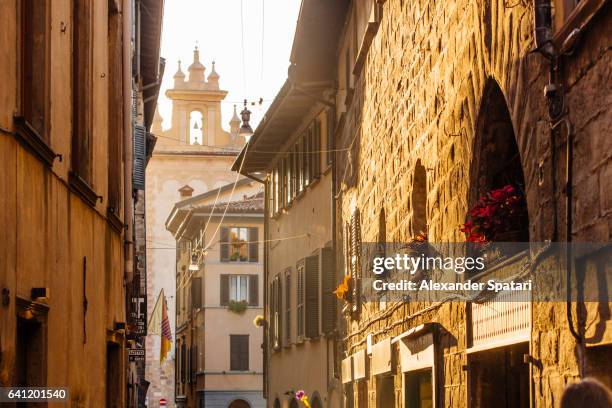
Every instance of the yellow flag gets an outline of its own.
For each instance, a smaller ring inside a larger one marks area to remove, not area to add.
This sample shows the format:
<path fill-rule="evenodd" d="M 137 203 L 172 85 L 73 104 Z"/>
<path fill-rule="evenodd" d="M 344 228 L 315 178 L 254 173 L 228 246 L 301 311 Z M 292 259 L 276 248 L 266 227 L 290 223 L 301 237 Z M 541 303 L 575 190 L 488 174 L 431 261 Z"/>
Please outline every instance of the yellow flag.
<path fill-rule="evenodd" d="M 161 337 L 160 360 L 160 364 L 165 360 L 169 351 L 170 351 L 172 340 L 171 330 L 167 310 L 167 303 L 164 295 L 162 300 L 161 327 Z"/>

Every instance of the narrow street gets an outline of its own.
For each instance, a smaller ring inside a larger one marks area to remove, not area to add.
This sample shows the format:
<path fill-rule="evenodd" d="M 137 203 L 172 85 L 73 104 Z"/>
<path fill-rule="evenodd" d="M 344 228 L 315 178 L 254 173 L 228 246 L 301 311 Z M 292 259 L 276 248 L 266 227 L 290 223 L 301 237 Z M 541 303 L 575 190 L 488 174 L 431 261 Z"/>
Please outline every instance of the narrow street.
<path fill-rule="evenodd" d="M 612 408 L 612 8 L 609 0 L 223 0 L 0 0 L 0 231 L 0 407 L 213 408 Z"/>

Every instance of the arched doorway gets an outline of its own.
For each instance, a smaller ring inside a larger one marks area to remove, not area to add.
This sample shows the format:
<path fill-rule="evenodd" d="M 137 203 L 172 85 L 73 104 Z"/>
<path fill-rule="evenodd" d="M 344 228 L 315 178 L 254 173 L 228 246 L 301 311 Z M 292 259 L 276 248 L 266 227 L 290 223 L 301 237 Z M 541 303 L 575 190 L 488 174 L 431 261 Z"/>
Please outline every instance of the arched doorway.
<path fill-rule="evenodd" d="M 241 399 L 237 399 L 237 400 L 232 401 L 228 407 L 229 408 L 251 408 L 251 405 L 247 402 L 246 401 Z"/>
<path fill-rule="evenodd" d="M 529 242 L 529 225 L 525 189 L 525 182 L 521 158 L 517 144 L 510 113 L 504 96 L 499 86 L 493 79 L 489 79 L 484 90 L 477 124 L 471 169 L 471 189 L 469 199 L 471 209 L 478 203 L 480 198 L 486 196 L 492 192 L 510 186 L 521 197 L 517 205 L 516 218 L 506 230 L 488 234 L 487 240 L 502 242 Z"/>

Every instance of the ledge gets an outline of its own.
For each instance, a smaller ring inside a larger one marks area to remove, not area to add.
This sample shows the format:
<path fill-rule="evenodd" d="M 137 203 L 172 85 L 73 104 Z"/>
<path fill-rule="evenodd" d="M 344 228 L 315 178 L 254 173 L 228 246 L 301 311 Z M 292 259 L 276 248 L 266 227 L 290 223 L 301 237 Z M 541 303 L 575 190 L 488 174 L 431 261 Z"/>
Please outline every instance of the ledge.
<path fill-rule="evenodd" d="M 125 226 L 122 219 L 119 217 L 114 208 L 114 207 L 110 206 L 108 207 L 107 208 L 107 221 L 111 228 L 118 233 L 120 233 L 124 230 Z"/>
<path fill-rule="evenodd" d="M 70 189 L 78 195 L 84 202 L 90 206 L 95 208 L 97 202 L 99 199 L 102 203 L 103 196 L 98 196 L 88 183 L 84 180 L 74 171 L 69 171 L 69 183 Z"/>
<path fill-rule="evenodd" d="M 36 157 L 49 167 L 52 167 L 55 158 L 59 157 L 61 162 L 61 155 L 56 154 L 49 146 L 47 143 L 32 126 L 28 123 L 24 117 L 16 116 L 13 120 L 15 128 L 15 132 L 13 134 L 18 141 L 26 148 L 32 152 Z"/>

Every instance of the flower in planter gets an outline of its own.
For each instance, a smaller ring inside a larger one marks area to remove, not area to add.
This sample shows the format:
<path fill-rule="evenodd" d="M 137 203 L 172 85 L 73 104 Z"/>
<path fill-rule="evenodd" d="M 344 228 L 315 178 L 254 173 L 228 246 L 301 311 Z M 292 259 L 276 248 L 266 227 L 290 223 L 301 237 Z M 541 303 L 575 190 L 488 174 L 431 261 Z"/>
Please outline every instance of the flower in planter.
<path fill-rule="evenodd" d="M 311 408 L 308 397 L 305 392 L 304 390 L 300 390 L 295 393 L 295 397 L 297 401 L 299 401 L 303 403 L 305 407 L 310 408 Z"/>
<path fill-rule="evenodd" d="M 460 230 L 466 234 L 466 241 L 474 243 L 487 243 L 507 233 L 516 231 L 517 227 L 521 225 L 521 221 L 525 214 L 524 198 L 522 194 L 518 189 L 511 185 L 507 185 L 501 188 L 489 191 L 486 195 L 480 197 L 477 203 L 469 212 L 469 220 L 463 224 Z"/>
<path fill-rule="evenodd" d="M 228 310 L 232 311 L 232 312 L 240 314 L 244 312 L 247 308 L 248 304 L 248 302 L 243 300 L 242 301 L 238 301 L 230 300 L 228 304 Z"/>
<path fill-rule="evenodd" d="M 257 327 L 261 327 L 265 326 L 267 322 L 266 321 L 263 315 L 257 315 L 253 321 L 254 326 Z"/>
<path fill-rule="evenodd" d="M 347 301 L 347 295 L 350 289 L 351 276 L 346 274 L 343 280 L 343 281 L 333 292 L 337 297 L 338 299 Z"/>

